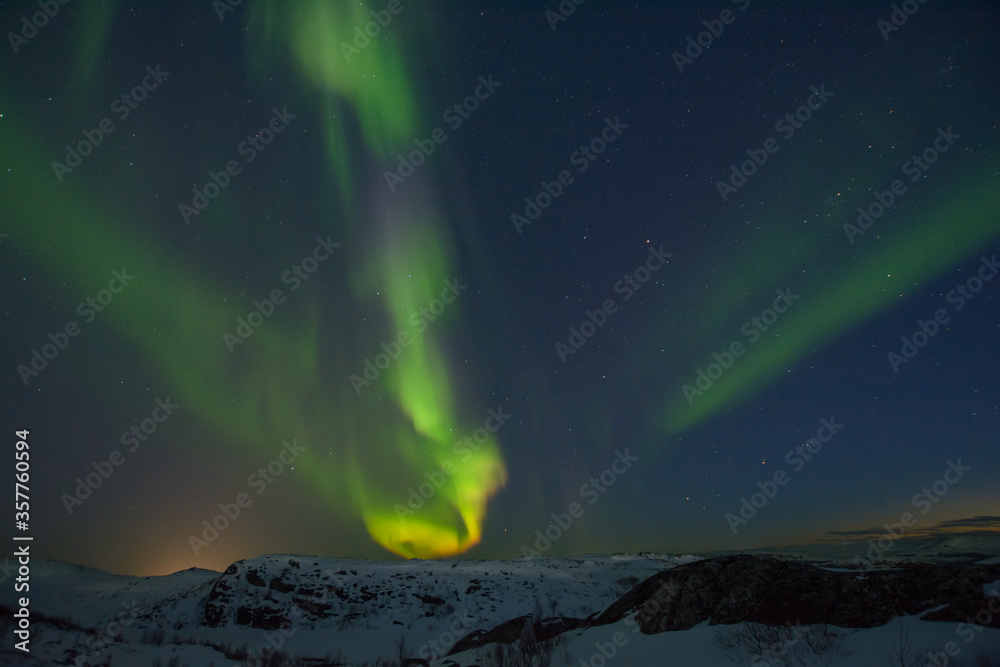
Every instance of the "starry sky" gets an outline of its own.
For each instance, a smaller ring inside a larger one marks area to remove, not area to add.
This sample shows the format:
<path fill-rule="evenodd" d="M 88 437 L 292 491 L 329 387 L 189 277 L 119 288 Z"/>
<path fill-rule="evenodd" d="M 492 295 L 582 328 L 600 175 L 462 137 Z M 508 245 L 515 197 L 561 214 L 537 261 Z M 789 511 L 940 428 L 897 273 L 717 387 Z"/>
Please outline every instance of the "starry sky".
<path fill-rule="evenodd" d="M 689 552 L 832 541 L 876 539 L 897 522 L 908 536 L 999 528 L 1000 335 L 1000 106 L 996 8 L 985 2 L 777 4 L 743 0 L 708 3 L 449 3 L 430 0 L 73 3 L 44 12 L 37 3 L 0 3 L 7 52 L 0 60 L 0 277 L 2 281 L 4 469 L 15 472 L 18 431 L 28 429 L 29 527 L 8 531 L 33 537 L 33 554 L 130 574 L 160 574 L 277 552 L 369 558 L 491 558 L 629 551 Z"/>

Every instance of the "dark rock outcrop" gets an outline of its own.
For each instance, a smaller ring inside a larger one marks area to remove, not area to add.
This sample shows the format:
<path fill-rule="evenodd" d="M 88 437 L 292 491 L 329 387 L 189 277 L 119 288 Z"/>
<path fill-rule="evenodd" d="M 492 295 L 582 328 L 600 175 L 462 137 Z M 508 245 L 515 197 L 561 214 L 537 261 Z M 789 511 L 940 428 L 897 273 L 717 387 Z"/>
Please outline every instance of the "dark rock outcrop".
<path fill-rule="evenodd" d="M 241 560 L 232 564 L 215 583 L 206 600 L 203 621 L 206 627 L 221 627 L 231 622 L 239 626 L 270 630 L 291 628 L 294 620 L 315 620 L 329 617 L 332 606 L 330 593 L 336 588 L 319 582 L 315 585 L 294 585 L 280 575 L 270 575 L 267 582 L 261 570 L 251 565 L 252 561 Z M 272 601 L 262 596 L 268 595 L 267 590 L 281 594 L 281 599 Z M 296 562 L 294 567 L 297 572 L 301 566 Z"/>
<path fill-rule="evenodd" d="M 801 562 L 765 556 L 738 555 L 716 558 L 683 565 L 657 574 L 640 583 L 600 614 L 588 621 L 588 625 L 602 625 L 617 622 L 633 611 L 639 611 L 635 619 L 641 631 L 650 634 L 671 630 L 686 630 L 708 619 L 711 624 L 733 624 L 747 621 L 773 625 L 827 623 L 841 627 L 860 628 L 879 626 L 900 615 L 921 613 L 938 606 L 949 605 L 925 620 L 955 620 L 955 616 L 972 615 L 985 604 L 983 585 L 1000 577 L 1000 565 L 984 566 L 922 563 L 903 563 L 889 570 L 836 571 Z M 996 615 L 991 626 L 1000 628 L 1000 615 Z"/>
<path fill-rule="evenodd" d="M 291 627 L 291 621 L 285 615 L 285 609 L 262 605 L 252 606 L 240 605 L 237 611 L 236 621 L 237 625 L 259 629 L 270 630 L 286 629 Z"/>

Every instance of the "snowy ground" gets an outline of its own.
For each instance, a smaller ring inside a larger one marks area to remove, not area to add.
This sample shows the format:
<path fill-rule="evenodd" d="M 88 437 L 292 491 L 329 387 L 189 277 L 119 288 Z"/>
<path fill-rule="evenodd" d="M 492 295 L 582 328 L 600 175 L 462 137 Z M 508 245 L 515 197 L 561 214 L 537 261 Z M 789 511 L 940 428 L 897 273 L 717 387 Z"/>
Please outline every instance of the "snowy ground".
<path fill-rule="evenodd" d="M 405 639 L 405 655 L 429 658 L 439 656 L 473 629 L 488 629 L 523 615 L 582 618 L 601 611 L 642 579 L 698 557 L 643 554 L 635 555 L 590 555 L 578 558 L 530 558 L 507 561 L 427 561 L 381 562 L 289 556 L 263 556 L 246 563 L 269 577 L 276 572 L 295 588 L 320 579 L 336 582 L 339 597 L 330 597 L 337 615 L 309 625 L 299 622 L 287 631 L 250 629 L 228 622 L 216 629 L 203 626 L 205 601 L 221 573 L 194 569 L 162 577 L 124 577 L 69 564 L 45 561 L 32 563 L 31 599 L 32 620 L 31 656 L 40 661 L 30 662 L 10 651 L 15 642 L 12 625 L 5 626 L 0 664 L 171 665 L 238 665 L 241 646 L 258 656 L 273 645 L 297 658 L 326 658 L 327 662 L 302 663 L 360 665 L 397 657 L 399 640 Z M 876 665 L 962 665 L 979 667 L 975 659 L 982 653 L 1000 658 L 1000 630 L 950 623 L 932 623 L 905 616 L 880 627 L 860 630 L 833 629 L 836 645 L 818 655 L 807 651 L 802 629 L 755 654 L 743 652 L 743 664 L 765 665 L 810 664 L 838 666 Z M 688 631 L 643 635 L 629 616 L 615 624 L 567 632 L 554 651 L 551 665 L 644 667 L 685 666 L 715 667 L 737 665 L 735 649 L 724 650 L 719 641 L 735 626 L 699 625 Z M 483 648 L 430 663 L 434 665 L 490 665 Z M 257 605 L 256 594 L 281 606 L 283 599 L 271 586 L 240 593 L 244 605 Z M 0 588 L 0 603 L 13 610 L 16 598 L 10 581 Z"/>
<path fill-rule="evenodd" d="M 903 617 L 878 628 L 857 630 L 833 629 L 842 639 L 839 649 L 826 655 L 816 656 L 797 647 L 794 634 L 791 641 L 775 644 L 770 651 L 739 663 L 728 657 L 716 640 L 717 633 L 724 632 L 728 626 L 710 626 L 706 622 L 684 632 L 666 632 L 650 636 L 634 633 L 634 627 L 624 622 L 571 634 L 569 641 L 554 651 L 552 667 L 597 667 L 619 665 L 623 667 L 734 667 L 739 664 L 759 665 L 825 665 L 831 667 L 871 667 L 900 665 L 899 656 L 904 652 L 908 660 L 906 666 L 920 667 L 936 665 L 928 654 L 938 654 L 937 667 L 947 664 L 978 667 L 976 660 L 981 653 L 996 657 L 995 665 L 1000 665 L 1000 630 L 986 628 L 966 644 L 965 637 L 957 634 L 955 624 L 921 622 L 915 617 Z M 489 664 L 478 660 L 475 651 L 448 657 L 463 667 Z M 783 657 L 795 650 L 804 657 L 800 662 L 784 661 Z M 953 642 L 952 657 L 943 656 L 949 642 Z M 910 650 L 900 651 L 901 639 Z M 448 664 L 443 660 L 431 664 L 438 667 Z"/>

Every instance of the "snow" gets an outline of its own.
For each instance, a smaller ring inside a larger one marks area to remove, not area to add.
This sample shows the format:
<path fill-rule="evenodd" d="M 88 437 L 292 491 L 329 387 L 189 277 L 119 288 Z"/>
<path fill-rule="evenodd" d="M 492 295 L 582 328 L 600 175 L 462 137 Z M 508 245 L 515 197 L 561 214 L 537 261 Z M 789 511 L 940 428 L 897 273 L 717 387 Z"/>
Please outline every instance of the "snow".
<path fill-rule="evenodd" d="M 569 642 L 554 652 L 553 667 L 602 667 L 614 665 L 625 667 L 732 667 L 736 665 L 715 641 L 716 635 L 728 626 L 711 626 L 706 621 L 684 632 L 666 632 L 648 636 L 638 633 L 624 622 L 573 633 Z M 979 654 L 1000 655 L 1000 631 L 988 628 L 974 635 L 958 635 L 954 624 L 922 622 L 914 615 L 895 619 L 881 627 L 866 629 L 833 629 L 843 640 L 836 655 L 826 655 L 804 664 L 825 665 L 829 667 L 851 667 L 899 664 L 893 657 L 899 655 L 898 648 L 901 636 L 911 647 L 906 653 L 912 665 L 934 664 L 928 654 L 941 655 L 950 641 L 954 643 L 948 665 L 972 665 Z M 761 665 L 786 665 L 778 656 L 794 647 L 790 642 L 788 646 L 775 646 L 773 652 L 750 664 Z M 447 657 L 462 667 L 483 663 L 475 650 Z M 431 663 L 432 667 L 442 667 L 447 664 L 446 659 Z M 616 634 L 621 641 L 615 644 Z"/>
<path fill-rule="evenodd" d="M 409 656 L 438 657 L 472 630 L 493 628 L 506 621 L 541 611 L 542 616 L 584 618 L 601 611 L 637 583 L 662 570 L 700 559 L 696 556 L 672 556 L 646 553 L 565 557 L 533 557 L 504 561 L 459 560 L 389 562 L 282 555 L 263 556 L 236 565 L 260 574 L 266 582 L 275 577 L 295 587 L 335 582 L 339 596 L 328 597 L 334 615 L 311 623 L 300 615 L 289 629 L 271 631 L 238 626 L 228 614 L 219 629 L 203 626 L 205 602 L 222 573 L 195 569 L 160 577 L 130 577 L 48 560 L 32 563 L 31 606 L 33 617 L 32 657 L 42 662 L 13 662 L 9 652 L 0 653 L 0 664 L 73 664 L 73 658 L 88 658 L 95 664 L 139 666 L 176 659 L 180 665 L 207 666 L 239 665 L 236 649 L 244 646 L 258 656 L 266 646 L 275 646 L 296 656 L 333 659 L 340 654 L 348 665 L 396 656 L 396 643 L 404 634 Z M 735 664 L 717 640 L 729 627 L 702 623 L 687 631 L 642 635 L 630 616 L 617 623 L 567 632 L 554 652 L 553 667 L 731 666 Z M 1000 656 L 1000 630 L 963 624 L 926 622 L 902 616 L 881 627 L 857 630 L 833 628 L 842 643 L 840 654 L 828 653 L 809 663 L 832 666 L 889 665 L 894 645 L 908 644 L 911 664 L 925 665 L 927 654 L 952 650 L 949 665 L 971 665 L 979 652 Z M 245 586 L 236 604 L 254 605 L 268 599 L 285 609 L 292 607 L 270 586 Z M 436 660 L 432 665 L 487 666 L 483 648 Z M 777 656 L 796 643 L 790 640 L 753 664 L 783 665 Z M 11 586 L 0 590 L 0 603 L 13 608 L 15 595 Z M 13 646 L 12 626 L 5 627 L 5 649 Z"/>

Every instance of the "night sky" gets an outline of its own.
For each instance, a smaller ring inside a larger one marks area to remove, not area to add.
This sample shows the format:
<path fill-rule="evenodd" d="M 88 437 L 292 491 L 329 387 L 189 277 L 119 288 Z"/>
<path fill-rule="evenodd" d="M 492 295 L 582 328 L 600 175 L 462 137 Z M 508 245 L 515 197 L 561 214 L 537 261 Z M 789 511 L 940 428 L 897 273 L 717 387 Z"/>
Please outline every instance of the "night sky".
<path fill-rule="evenodd" d="M 6 52 L 0 60 L 0 253 L 4 482 L 13 487 L 17 430 L 29 429 L 30 527 L 32 554 L 130 574 L 162 574 L 194 566 L 221 569 L 238 559 L 274 552 L 369 558 L 494 558 L 629 551 L 689 552 L 851 539 L 864 542 L 905 521 L 905 535 L 1000 528 L 1000 352 L 1000 47 L 1000 13 L 988 3 L 835 3 L 792 9 L 745 0 L 662 8 L 669 3 L 445 3 L 420 0 L 71 3 L 0 3 Z"/>

